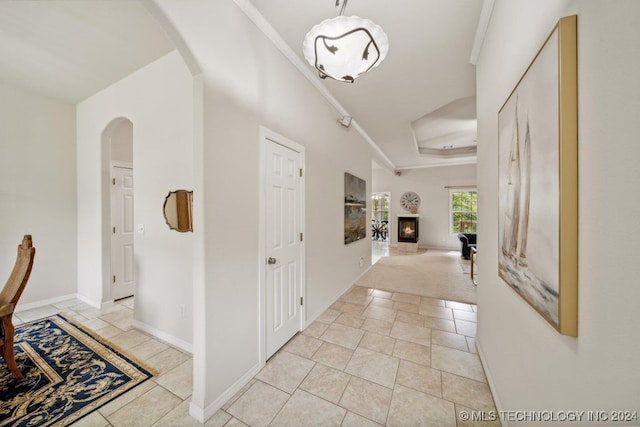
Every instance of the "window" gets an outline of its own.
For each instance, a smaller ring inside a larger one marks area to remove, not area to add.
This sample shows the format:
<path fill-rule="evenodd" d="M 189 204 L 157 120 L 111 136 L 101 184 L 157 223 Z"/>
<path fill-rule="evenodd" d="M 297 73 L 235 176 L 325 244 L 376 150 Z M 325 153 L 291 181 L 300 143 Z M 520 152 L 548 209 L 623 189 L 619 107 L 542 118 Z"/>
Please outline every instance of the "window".
<path fill-rule="evenodd" d="M 458 189 L 454 190 L 450 190 L 450 221 L 452 234 L 461 233 L 477 233 L 477 191 L 474 189 Z"/>
<path fill-rule="evenodd" d="M 372 203 L 372 220 L 379 222 L 389 222 L 389 207 L 390 193 L 373 193 L 371 201 Z"/>

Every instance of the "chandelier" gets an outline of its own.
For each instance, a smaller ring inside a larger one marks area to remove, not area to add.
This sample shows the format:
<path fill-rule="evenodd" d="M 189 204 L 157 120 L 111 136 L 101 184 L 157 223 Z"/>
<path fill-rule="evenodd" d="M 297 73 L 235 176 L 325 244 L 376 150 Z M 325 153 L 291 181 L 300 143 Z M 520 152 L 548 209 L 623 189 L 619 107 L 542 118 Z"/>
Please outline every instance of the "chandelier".
<path fill-rule="evenodd" d="M 303 42 L 303 54 L 311 66 L 315 67 L 322 79 L 329 77 L 339 81 L 353 83 L 356 78 L 380 64 L 387 54 L 389 46 L 388 38 L 382 28 L 370 20 L 354 16 L 347 17 L 343 16 L 348 0 L 343 0 L 342 6 L 339 16 L 322 22 L 314 26 L 306 35 Z M 339 0 L 336 0 L 336 8 L 339 4 Z"/>

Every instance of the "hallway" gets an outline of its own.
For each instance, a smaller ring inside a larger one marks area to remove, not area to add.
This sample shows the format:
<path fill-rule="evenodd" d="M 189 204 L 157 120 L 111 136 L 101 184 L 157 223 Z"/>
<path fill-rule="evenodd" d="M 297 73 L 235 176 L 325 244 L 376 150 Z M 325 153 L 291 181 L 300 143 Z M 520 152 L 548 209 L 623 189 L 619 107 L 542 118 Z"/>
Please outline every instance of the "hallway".
<path fill-rule="evenodd" d="M 228 402 L 218 414 L 229 415 L 249 425 L 295 426 L 316 425 L 366 426 L 386 425 L 391 426 L 459 426 L 468 425 L 458 417 L 465 411 L 496 411 L 475 346 L 477 307 L 473 305 L 359 287 L 354 287 L 328 309 L 304 331 L 295 337 L 269 361 L 267 365 L 241 392 Z"/>
<path fill-rule="evenodd" d="M 484 372 L 475 350 L 477 307 L 473 305 L 359 287 L 353 287 L 320 316 L 314 323 L 284 346 L 250 382 L 204 425 L 211 426 L 286 426 L 329 425 L 337 426 L 416 425 L 459 426 L 468 425 L 458 418 L 465 411 L 496 411 Z M 82 324 L 158 371 L 158 376 L 100 408 L 74 425 L 81 426 L 193 426 L 202 425 L 188 415 L 192 381 L 192 361 L 189 355 L 131 327 L 134 301 L 131 297 L 100 311 L 75 300 L 18 313 L 16 323 L 33 320 L 60 312 L 68 318 Z"/>

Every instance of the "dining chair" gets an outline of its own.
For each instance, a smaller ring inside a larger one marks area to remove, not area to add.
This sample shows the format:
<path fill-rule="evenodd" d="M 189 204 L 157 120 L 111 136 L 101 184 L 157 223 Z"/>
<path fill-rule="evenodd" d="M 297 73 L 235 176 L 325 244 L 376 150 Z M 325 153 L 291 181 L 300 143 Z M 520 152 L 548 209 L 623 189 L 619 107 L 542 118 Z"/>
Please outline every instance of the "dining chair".
<path fill-rule="evenodd" d="M 16 380 L 21 380 L 23 377 L 16 364 L 14 352 L 14 327 L 12 322 L 12 318 L 15 307 L 25 287 L 30 275 L 32 269 L 35 253 L 35 249 L 32 245 L 32 239 L 31 235 L 25 235 L 17 250 L 17 256 L 15 264 L 9 278 L 0 293 L 0 351 L 10 371 Z"/>

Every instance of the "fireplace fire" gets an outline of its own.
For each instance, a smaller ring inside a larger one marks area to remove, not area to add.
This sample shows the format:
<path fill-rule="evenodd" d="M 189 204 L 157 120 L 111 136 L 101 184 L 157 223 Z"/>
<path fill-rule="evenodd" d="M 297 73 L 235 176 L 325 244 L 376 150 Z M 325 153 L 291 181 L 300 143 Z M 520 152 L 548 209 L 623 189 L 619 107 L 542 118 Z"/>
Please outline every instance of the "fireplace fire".
<path fill-rule="evenodd" d="M 398 242 L 417 243 L 419 238 L 418 217 L 398 217 Z"/>

